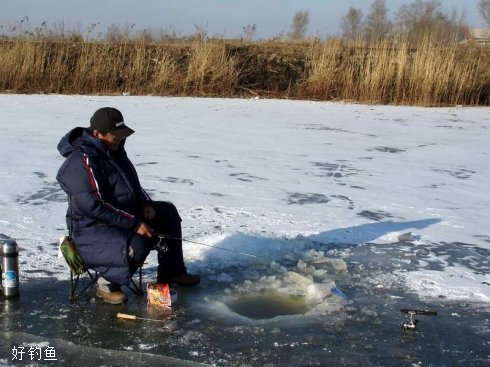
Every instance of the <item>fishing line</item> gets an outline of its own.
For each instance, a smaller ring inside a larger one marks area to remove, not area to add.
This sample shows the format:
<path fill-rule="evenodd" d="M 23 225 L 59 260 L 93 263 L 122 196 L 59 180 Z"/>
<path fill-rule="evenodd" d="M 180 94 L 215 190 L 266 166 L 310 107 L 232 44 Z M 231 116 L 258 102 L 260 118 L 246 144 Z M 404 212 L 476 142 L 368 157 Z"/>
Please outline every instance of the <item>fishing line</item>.
<path fill-rule="evenodd" d="M 213 245 L 203 243 L 186 239 L 182 238 L 179 238 L 171 236 L 161 234 L 157 234 L 158 237 L 161 237 L 167 239 L 174 240 L 178 240 L 203 246 L 208 247 L 215 248 L 224 251 L 226 251 L 247 256 L 255 258 L 258 258 L 258 256 L 243 252 L 233 250 Z"/>
<path fill-rule="evenodd" d="M 333 170 L 332 172 L 328 178 L 330 178 L 330 180 L 326 182 L 329 183 L 327 184 L 333 183 L 333 182 L 335 178 L 334 176 L 343 168 L 343 164 L 339 164 L 341 165 L 337 165 L 337 167 L 334 172 Z"/>

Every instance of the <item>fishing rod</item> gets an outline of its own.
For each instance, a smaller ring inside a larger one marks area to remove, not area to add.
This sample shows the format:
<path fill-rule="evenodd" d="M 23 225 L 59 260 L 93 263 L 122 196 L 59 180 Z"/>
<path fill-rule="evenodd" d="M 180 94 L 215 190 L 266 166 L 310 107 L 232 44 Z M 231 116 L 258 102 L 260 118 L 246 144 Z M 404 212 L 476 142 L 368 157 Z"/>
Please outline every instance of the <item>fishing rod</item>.
<path fill-rule="evenodd" d="M 408 320 L 410 321 L 402 322 L 401 325 L 402 329 L 405 330 L 416 330 L 419 320 L 415 319 L 414 321 L 413 316 L 416 315 L 425 315 L 436 316 L 438 311 L 419 309 L 406 309 L 404 308 L 399 311 L 402 313 L 409 314 L 410 319 Z"/>
<path fill-rule="evenodd" d="M 139 317 L 135 315 L 122 313 L 117 313 L 117 318 L 129 320 L 139 320 L 157 322 L 164 322 L 168 321 L 169 318 L 167 318 L 163 320 L 146 318 Z"/>
<path fill-rule="evenodd" d="M 155 247 L 156 248 L 162 247 L 162 240 L 178 240 L 203 246 L 208 247 L 215 248 L 224 251 L 226 251 L 246 256 L 256 258 L 259 256 L 243 252 L 233 250 L 213 245 L 203 243 L 182 238 L 175 237 L 163 234 L 156 234 L 157 237 L 159 237 L 159 240 Z"/>

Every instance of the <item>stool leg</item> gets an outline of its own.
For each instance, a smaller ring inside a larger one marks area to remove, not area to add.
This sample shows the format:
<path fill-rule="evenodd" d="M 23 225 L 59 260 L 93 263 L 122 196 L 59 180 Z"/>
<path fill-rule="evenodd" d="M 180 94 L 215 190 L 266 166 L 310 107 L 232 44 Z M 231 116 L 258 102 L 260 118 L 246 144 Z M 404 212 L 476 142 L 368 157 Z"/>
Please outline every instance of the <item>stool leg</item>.
<path fill-rule="evenodd" d="M 75 282 L 78 282 L 78 275 L 76 281 L 74 280 L 74 276 L 73 271 L 70 270 L 70 283 L 71 287 L 70 298 L 71 303 L 75 303 L 76 302 L 78 298 L 76 295 L 76 286 Z"/>
<path fill-rule="evenodd" d="M 143 289 L 142 282 L 142 267 L 140 267 L 139 270 L 139 287 L 141 292 L 143 292 L 142 289 Z"/>

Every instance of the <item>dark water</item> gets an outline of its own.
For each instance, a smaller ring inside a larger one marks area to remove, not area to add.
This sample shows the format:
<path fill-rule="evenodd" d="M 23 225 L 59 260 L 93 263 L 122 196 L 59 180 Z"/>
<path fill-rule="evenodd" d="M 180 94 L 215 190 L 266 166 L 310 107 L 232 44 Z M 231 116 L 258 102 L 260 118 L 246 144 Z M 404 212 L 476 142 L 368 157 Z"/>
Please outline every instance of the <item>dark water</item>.
<path fill-rule="evenodd" d="M 245 296 L 237 297 L 225 303 L 232 311 L 249 318 L 258 320 L 269 319 L 283 315 L 302 315 L 308 312 L 310 309 L 307 304 L 304 297 L 300 296 L 282 295 L 274 293 L 268 293 L 264 294 L 253 294 Z"/>
<path fill-rule="evenodd" d="M 451 301 L 441 298 L 426 302 L 406 290 L 402 284 L 387 276 L 395 270 L 414 270 L 421 253 L 402 254 L 403 244 L 383 245 L 368 244 L 354 248 L 338 245 L 335 251 L 339 254 L 344 253 L 350 272 L 333 275 L 336 284 L 351 300 L 343 310 L 330 314 L 304 313 L 299 299 L 281 302 L 291 306 L 297 315 L 283 316 L 267 319 L 274 308 L 270 298 L 260 299 L 253 295 L 227 307 L 224 303 L 224 286 L 204 278 L 201 285 L 194 289 L 178 289 L 178 301 L 170 310 L 148 308 L 145 298 L 129 294 L 129 303 L 120 306 L 109 305 L 89 297 L 83 297 L 74 306 L 68 301 L 69 282 L 46 278 L 32 279 L 21 284 L 21 298 L 12 301 L 0 300 L 0 365 L 22 365 L 12 361 L 12 348 L 27 343 L 45 343 L 55 347 L 59 361 L 52 363 L 58 365 L 143 365 L 148 366 L 205 364 L 222 366 L 487 366 L 490 361 L 490 305 Z M 403 308 L 431 309 L 437 311 L 437 316 L 416 316 L 420 321 L 417 331 L 403 331 L 399 325 L 409 317 L 399 311 Z M 169 320 L 163 324 L 146 321 L 119 320 L 115 317 L 119 311 L 143 317 Z M 441 246 L 440 251 L 449 251 L 455 260 L 469 255 L 464 248 L 448 247 Z M 236 315 L 230 307 L 237 311 L 261 309 L 263 319 L 257 314 L 250 314 L 248 318 Z M 227 269 L 237 280 L 244 269 Z M 480 271 L 488 272 L 486 265 L 479 264 Z M 150 268 L 146 278 L 153 276 Z"/>

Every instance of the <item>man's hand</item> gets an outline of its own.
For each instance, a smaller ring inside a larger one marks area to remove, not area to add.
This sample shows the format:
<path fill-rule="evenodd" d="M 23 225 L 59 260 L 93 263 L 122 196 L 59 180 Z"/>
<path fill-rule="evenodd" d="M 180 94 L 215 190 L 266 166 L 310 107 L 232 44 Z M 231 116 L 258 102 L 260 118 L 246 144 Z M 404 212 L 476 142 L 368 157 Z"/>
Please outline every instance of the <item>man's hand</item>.
<path fill-rule="evenodd" d="M 137 234 L 150 239 L 151 238 L 152 238 L 154 234 L 153 230 L 145 223 L 144 222 L 140 223 L 136 231 Z"/>
<path fill-rule="evenodd" d="M 155 217 L 156 213 L 153 207 L 149 205 L 148 205 L 144 207 L 143 208 L 143 216 L 146 220 L 150 221 Z"/>

